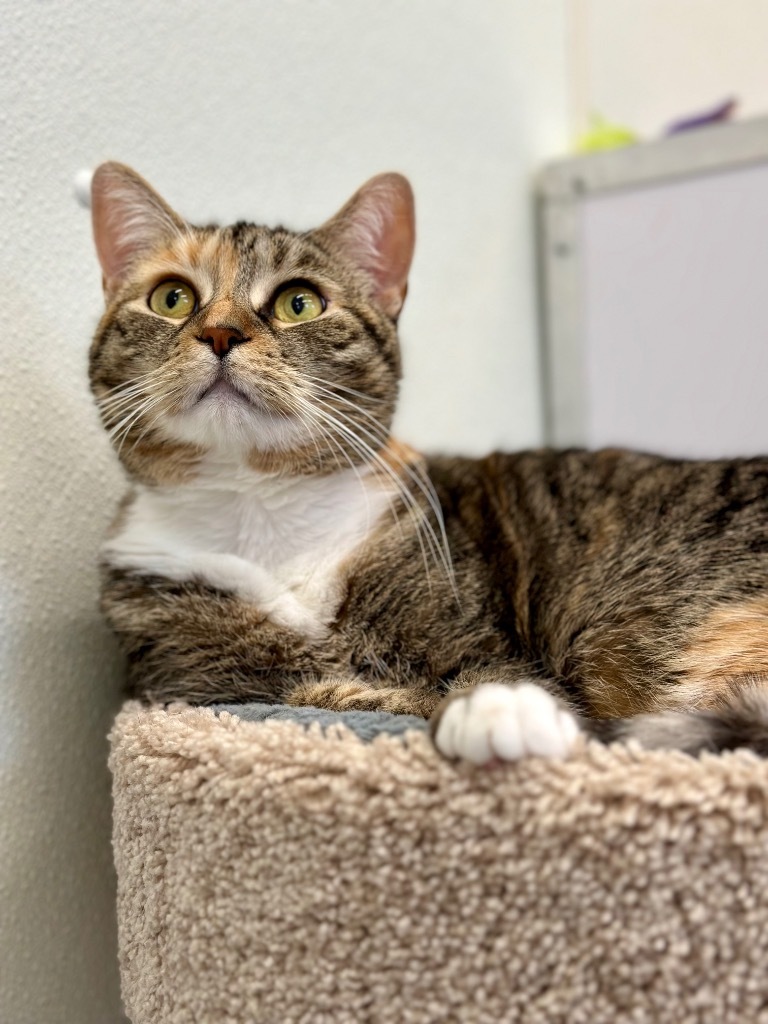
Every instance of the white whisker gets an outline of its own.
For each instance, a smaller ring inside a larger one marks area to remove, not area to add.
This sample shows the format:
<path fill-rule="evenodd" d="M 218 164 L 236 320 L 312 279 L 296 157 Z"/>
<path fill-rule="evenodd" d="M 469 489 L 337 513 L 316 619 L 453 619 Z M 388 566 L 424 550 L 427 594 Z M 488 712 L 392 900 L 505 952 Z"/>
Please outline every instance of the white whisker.
<path fill-rule="evenodd" d="M 425 524 L 437 550 L 443 567 L 458 599 L 450 551 L 441 507 L 431 482 L 426 474 L 418 473 L 394 451 L 390 450 L 390 454 L 421 492 L 431 508 L 439 527 L 441 537 L 439 542 L 430 523 L 425 520 Z M 353 426 L 366 437 L 380 446 L 384 446 L 389 438 L 389 433 L 380 422 L 368 412 L 342 396 L 334 396 L 326 389 L 313 384 L 313 390 L 322 391 L 330 397 L 336 398 L 354 411 L 363 415 L 375 426 L 375 433 L 358 424 L 348 415 L 337 409 L 332 410 L 342 418 L 348 428 Z M 327 409 L 328 405 L 318 398 L 316 399 Z M 362 441 L 358 432 L 357 439 Z"/>
<path fill-rule="evenodd" d="M 306 422 L 301 415 L 302 411 L 308 416 L 310 425 L 320 431 L 324 439 L 333 445 L 336 464 L 341 468 L 337 453 L 341 454 L 357 478 L 365 497 L 366 503 L 366 532 L 370 529 L 371 523 L 370 497 L 368 489 L 358 467 L 353 461 L 345 449 L 324 424 L 318 413 L 317 409 L 304 399 L 299 396 L 293 396 L 292 400 L 295 404 L 295 412 Z M 394 507 L 391 500 L 387 495 L 388 502 L 394 514 Z M 320 457 L 320 450 L 317 441 L 314 442 Z"/>
<path fill-rule="evenodd" d="M 172 375 L 167 367 L 160 367 L 147 373 L 131 379 L 108 389 L 104 395 L 95 400 L 101 406 L 106 406 L 122 397 L 145 389 L 145 387 Z"/>
<path fill-rule="evenodd" d="M 182 385 L 178 385 L 175 389 L 165 390 L 159 394 L 149 394 L 132 406 L 126 414 L 107 432 L 113 444 L 117 446 L 118 456 L 122 450 L 123 445 L 129 434 L 138 421 L 153 408 L 180 389 Z M 146 429 L 132 446 L 137 444 L 139 439 L 146 433 Z"/>
<path fill-rule="evenodd" d="M 390 452 L 420 489 L 438 520 L 443 538 L 443 547 L 439 542 L 436 534 L 424 511 L 391 467 L 358 432 L 361 431 L 381 449 L 389 437 L 376 437 L 338 409 L 333 409 L 315 394 L 315 401 L 322 409 L 322 414 L 326 422 L 334 425 L 339 433 L 366 462 L 374 464 L 393 482 L 405 503 L 416 529 L 429 582 L 429 568 L 421 536 L 422 529 L 432 556 L 444 571 L 457 601 L 459 600 L 449 549 L 442 519 L 442 513 L 433 490 L 428 490 L 421 479 L 394 452 Z M 347 404 L 355 408 L 354 404 L 341 399 Z"/>
<path fill-rule="evenodd" d="M 315 384 L 342 391 L 365 401 L 378 404 L 382 404 L 384 400 L 375 396 L 367 395 L 364 393 L 337 382 L 331 382 L 324 379 L 307 374 L 307 378 Z"/>

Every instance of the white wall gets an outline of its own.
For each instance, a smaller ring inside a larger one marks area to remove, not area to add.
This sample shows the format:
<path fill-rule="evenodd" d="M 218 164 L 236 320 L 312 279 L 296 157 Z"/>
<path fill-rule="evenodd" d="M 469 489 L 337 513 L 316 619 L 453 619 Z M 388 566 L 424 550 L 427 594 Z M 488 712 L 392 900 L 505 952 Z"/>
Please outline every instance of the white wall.
<path fill-rule="evenodd" d="M 572 133 L 583 131 L 593 111 L 610 120 L 627 125 L 645 137 L 657 136 L 671 121 L 735 95 L 740 101 L 739 116 L 751 116 L 768 112 L 768 63 L 765 44 L 768 39 L 768 3 L 762 0 L 568 0 L 569 84 Z"/>
<path fill-rule="evenodd" d="M 564 0 L 480 0 L 470 6 L 427 0 L 390 0 L 385 5 L 341 0 L 285 0 L 233 5 L 104 0 L 65 4 L 0 0 L 3 33 L 0 96 L 3 118 L 0 278 L 6 358 L 0 381 L 2 487 L 0 607 L 0 901 L 0 1020 L 13 1024 L 108 1024 L 118 1019 L 105 734 L 119 698 L 119 659 L 96 611 L 95 549 L 123 485 L 88 398 L 85 367 L 88 341 L 100 309 L 99 275 L 91 249 L 87 216 L 71 197 L 74 172 L 110 156 L 133 164 L 191 219 L 247 217 L 307 227 L 328 216 L 370 174 L 393 167 L 411 175 L 417 194 L 420 238 L 403 330 L 408 375 L 400 433 L 419 444 L 480 451 L 491 444 L 524 445 L 540 440 L 528 175 L 543 159 L 563 149 L 566 131 Z"/>

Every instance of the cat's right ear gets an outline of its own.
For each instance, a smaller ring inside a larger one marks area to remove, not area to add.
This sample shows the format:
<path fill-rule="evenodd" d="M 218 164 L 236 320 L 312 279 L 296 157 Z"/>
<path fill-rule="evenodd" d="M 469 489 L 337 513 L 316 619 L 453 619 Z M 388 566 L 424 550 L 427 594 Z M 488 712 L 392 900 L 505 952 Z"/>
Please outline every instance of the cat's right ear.
<path fill-rule="evenodd" d="M 104 288 L 107 298 L 111 297 L 124 281 L 131 266 L 137 258 L 155 248 L 163 242 L 185 231 L 185 223 L 161 198 L 144 179 L 127 166 L 114 162 L 100 164 L 94 172 L 91 187 L 91 203 L 94 239 L 99 260 L 102 268 Z"/>

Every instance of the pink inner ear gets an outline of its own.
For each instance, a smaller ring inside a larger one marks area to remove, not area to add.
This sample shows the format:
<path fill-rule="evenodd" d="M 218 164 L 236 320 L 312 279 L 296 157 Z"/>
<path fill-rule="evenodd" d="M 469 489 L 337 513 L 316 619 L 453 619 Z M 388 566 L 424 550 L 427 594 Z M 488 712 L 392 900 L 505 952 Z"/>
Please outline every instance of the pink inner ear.
<path fill-rule="evenodd" d="M 409 183 L 402 175 L 391 173 L 377 176 L 364 185 L 341 210 L 322 230 L 330 232 L 352 260 L 371 277 L 374 287 L 373 294 L 376 301 L 389 316 L 396 317 L 402 307 L 407 288 L 407 282 L 415 241 L 415 224 L 413 194 Z"/>
<path fill-rule="evenodd" d="M 98 256 L 103 271 L 105 292 L 111 293 L 120 285 L 137 256 L 157 246 L 162 241 L 183 230 L 184 223 L 163 201 L 145 181 L 129 168 L 115 163 L 105 163 L 95 170 L 92 183 L 92 217 L 94 238 Z"/>

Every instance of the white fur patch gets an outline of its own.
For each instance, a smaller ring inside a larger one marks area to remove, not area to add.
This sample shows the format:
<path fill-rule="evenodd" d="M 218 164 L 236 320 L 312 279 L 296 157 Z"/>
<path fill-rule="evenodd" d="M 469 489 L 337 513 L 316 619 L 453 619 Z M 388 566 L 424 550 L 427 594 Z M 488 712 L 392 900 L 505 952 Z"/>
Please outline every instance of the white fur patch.
<path fill-rule="evenodd" d="M 194 483 L 169 487 L 140 487 L 119 532 L 102 548 L 106 563 L 144 575 L 155 575 L 181 582 L 197 581 L 233 594 L 261 609 L 274 622 L 308 636 L 320 636 L 335 617 L 341 597 L 341 571 L 344 563 L 389 509 L 391 495 L 367 469 L 343 471 L 326 477 L 280 478 L 259 474 L 235 461 L 211 454 Z"/>
<path fill-rule="evenodd" d="M 435 746 L 445 757 L 465 759 L 480 766 L 494 760 L 513 761 L 529 756 L 566 758 L 580 735 L 576 718 L 542 687 L 530 682 L 522 682 L 512 685 L 497 683 L 481 684 L 450 703 L 441 717 L 435 737 Z"/>
<path fill-rule="evenodd" d="M 311 442 L 313 435 L 309 426 L 297 417 L 288 417 L 255 408 L 233 394 L 217 394 L 206 397 L 184 412 L 165 416 L 160 425 L 163 431 L 171 440 L 189 443 L 205 448 L 215 445 L 246 451 L 257 443 L 262 452 L 287 451 Z"/>

